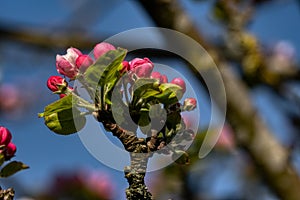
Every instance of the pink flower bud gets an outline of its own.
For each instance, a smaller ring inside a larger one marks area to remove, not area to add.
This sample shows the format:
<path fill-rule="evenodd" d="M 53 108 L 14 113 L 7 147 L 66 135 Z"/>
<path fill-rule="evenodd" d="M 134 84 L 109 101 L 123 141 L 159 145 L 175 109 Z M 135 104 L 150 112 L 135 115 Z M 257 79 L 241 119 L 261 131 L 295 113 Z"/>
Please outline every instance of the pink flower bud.
<path fill-rule="evenodd" d="M 128 61 L 122 61 L 122 65 L 123 65 L 121 72 L 122 73 L 123 73 L 130 70 L 130 66 Z"/>
<path fill-rule="evenodd" d="M 184 80 L 180 78 L 175 78 L 170 82 L 177 85 L 181 87 L 183 91 L 183 94 L 186 90 L 186 85 Z"/>
<path fill-rule="evenodd" d="M 78 68 L 75 63 L 78 56 L 82 55 L 82 54 L 78 49 L 74 48 L 70 47 L 72 48 L 67 49 L 67 54 L 63 55 L 57 55 L 56 58 L 56 64 L 57 72 L 71 79 L 74 79 L 78 73 Z"/>
<path fill-rule="evenodd" d="M 185 111 L 191 111 L 195 109 L 197 105 L 197 100 L 194 98 L 187 98 L 184 100 L 183 109 Z"/>
<path fill-rule="evenodd" d="M 160 73 L 155 71 L 156 72 L 152 72 L 151 74 L 151 78 L 158 79 L 160 80 L 161 74 Z"/>
<path fill-rule="evenodd" d="M 60 86 L 64 86 L 66 87 L 67 85 L 66 80 L 59 76 L 50 76 L 47 81 L 47 86 L 52 92 L 56 92 L 60 91 L 59 85 Z"/>
<path fill-rule="evenodd" d="M 93 53 L 96 60 L 100 57 L 107 52 L 111 50 L 115 50 L 116 48 L 112 45 L 108 43 L 104 42 L 100 43 L 98 43 L 94 48 Z"/>
<path fill-rule="evenodd" d="M 79 56 L 78 56 L 75 62 L 76 63 L 76 67 L 82 72 L 85 72 L 87 68 L 93 64 L 94 63 L 93 59 L 89 56 L 87 55 L 81 55 Z"/>
<path fill-rule="evenodd" d="M 130 68 L 130 70 L 134 73 L 139 77 L 150 77 L 152 71 L 154 67 L 154 64 L 147 58 L 142 59 L 140 58 L 136 58 L 129 62 Z"/>
<path fill-rule="evenodd" d="M 64 94 L 59 94 L 59 97 L 62 98 L 68 95 Z"/>
<path fill-rule="evenodd" d="M 0 145 L 8 145 L 10 142 L 12 138 L 12 136 L 10 132 L 7 128 L 0 126 Z"/>
<path fill-rule="evenodd" d="M 5 155 L 6 159 L 8 159 L 12 158 L 15 154 L 17 149 L 15 145 L 15 143 L 14 145 L 11 141 L 6 147 Z"/>
<path fill-rule="evenodd" d="M 168 81 L 168 79 L 166 75 L 162 75 L 160 79 L 161 81 L 161 83 L 167 83 Z"/>
<path fill-rule="evenodd" d="M 168 79 L 166 75 L 163 75 L 158 72 L 152 72 L 151 74 L 151 78 L 153 78 L 158 79 L 160 83 L 167 83 L 168 81 Z"/>

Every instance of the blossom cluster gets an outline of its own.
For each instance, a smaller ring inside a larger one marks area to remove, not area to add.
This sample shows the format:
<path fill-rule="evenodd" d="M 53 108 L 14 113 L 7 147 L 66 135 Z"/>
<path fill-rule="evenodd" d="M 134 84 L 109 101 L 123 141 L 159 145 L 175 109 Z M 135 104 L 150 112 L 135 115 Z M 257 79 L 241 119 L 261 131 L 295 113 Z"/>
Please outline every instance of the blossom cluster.
<path fill-rule="evenodd" d="M 106 42 L 102 42 L 94 46 L 93 53 L 94 59 L 90 56 L 73 47 L 67 49 L 67 53 L 64 55 L 56 55 L 56 68 L 58 73 L 65 77 L 57 76 L 52 76 L 48 78 L 47 84 L 48 88 L 55 94 L 59 94 L 61 98 L 73 91 L 72 87 L 68 86 L 68 83 L 65 78 L 69 78 L 70 80 L 74 80 L 79 74 L 83 74 L 90 66 L 94 64 L 97 59 L 106 53 L 111 50 L 117 50 L 114 46 Z M 144 78 L 151 78 L 158 79 L 159 83 L 168 83 L 168 79 L 166 75 L 161 74 L 158 72 L 153 72 L 154 66 L 153 62 L 151 62 L 149 58 L 135 58 L 130 61 L 122 61 L 122 67 L 121 74 L 128 73 L 132 78 L 134 73 L 135 77 Z M 178 77 L 173 79 L 170 83 L 175 84 L 181 87 L 183 94 L 186 90 L 186 86 L 185 81 L 181 78 Z"/>
<path fill-rule="evenodd" d="M 2 126 L 0 126 L 0 154 L 3 155 L 5 160 L 9 160 L 15 155 L 16 151 L 16 146 L 15 144 L 11 142 L 12 138 L 12 136 L 9 130 L 6 128 Z"/>

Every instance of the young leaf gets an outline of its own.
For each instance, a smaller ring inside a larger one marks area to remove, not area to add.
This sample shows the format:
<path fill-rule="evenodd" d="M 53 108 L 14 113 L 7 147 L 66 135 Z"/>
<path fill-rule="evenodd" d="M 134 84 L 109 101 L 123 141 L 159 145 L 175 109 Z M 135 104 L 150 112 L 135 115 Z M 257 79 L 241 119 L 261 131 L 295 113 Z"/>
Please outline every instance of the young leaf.
<path fill-rule="evenodd" d="M 26 169 L 30 168 L 29 167 L 21 162 L 16 161 L 12 161 L 2 168 L 0 172 L 0 176 L 1 178 L 5 178 L 10 176 L 22 170 Z"/>
<path fill-rule="evenodd" d="M 160 85 L 159 88 L 161 92 L 157 95 L 155 97 L 162 103 L 166 105 L 174 104 L 175 103 L 179 101 L 182 97 L 183 96 L 182 89 L 180 86 L 170 83 L 164 83 Z"/>
<path fill-rule="evenodd" d="M 114 86 L 116 81 L 120 78 L 120 70 L 122 70 L 123 64 L 122 66 L 122 62 L 126 56 L 127 50 L 123 49 L 119 49 L 109 52 L 112 54 L 111 57 L 113 59 L 111 63 L 106 67 L 105 68 L 103 73 L 101 76 L 99 83 L 99 84 L 102 88 L 104 85 L 111 85 L 107 88 L 111 89 L 110 87 Z"/>
<path fill-rule="evenodd" d="M 155 98 L 156 97 L 154 96 L 159 94 L 158 81 L 154 79 L 142 78 L 141 78 L 137 80 L 133 86 L 133 97 L 132 106 L 133 104 L 134 108 L 141 99 L 141 103 L 146 102 L 148 102 Z"/>
<path fill-rule="evenodd" d="M 127 50 L 119 48 L 117 50 L 113 50 L 109 51 L 100 57 L 98 59 L 93 65 L 88 68 L 84 75 L 85 77 L 86 82 L 93 88 L 98 89 L 96 88 L 101 87 L 104 94 L 102 94 L 106 103 L 111 104 L 110 100 L 111 96 L 111 92 L 113 88 L 116 84 L 120 77 L 121 76 L 120 71 L 122 68 L 122 62 L 126 56 Z"/>
<path fill-rule="evenodd" d="M 69 95 L 65 97 L 58 100 L 51 104 L 46 107 L 44 113 L 38 115 L 44 117 L 45 123 L 48 128 L 54 132 L 58 134 L 66 135 L 71 134 L 77 132 L 83 128 L 86 122 L 85 116 L 81 115 L 81 112 L 75 107 L 78 100 L 74 95 Z"/>

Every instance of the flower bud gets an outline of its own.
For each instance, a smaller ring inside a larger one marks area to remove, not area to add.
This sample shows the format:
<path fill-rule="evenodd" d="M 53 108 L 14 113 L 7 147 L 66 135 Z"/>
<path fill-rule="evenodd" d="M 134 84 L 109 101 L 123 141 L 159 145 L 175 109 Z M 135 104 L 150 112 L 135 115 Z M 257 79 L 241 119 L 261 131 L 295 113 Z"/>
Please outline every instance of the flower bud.
<path fill-rule="evenodd" d="M 78 73 L 78 68 L 75 63 L 78 56 L 82 55 L 82 54 L 78 49 L 74 48 L 70 47 L 72 48 L 67 49 L 67 54 L 63 55 L 57 55 L 56 58 L 56 64 L 57 72 L 71 79 L 74 79 Z"/>
<path fill-rule="evenodd" d="M 62 98 L 68 95 L 64 94 L 59 94 L 59 97 Z"/>
<path fill-rule="evenodd" d="M 111 50 L 115 50 L 116 48 L 112 45 L 108 43 L 104 42 L 100 43 L 98 43 L 94 48 L 93 53 L 96 60 L 100 57 L 107 52 Z"/>
<path fill-rule="evenodd" d="M 160 83 L 167 83 L 168 81 L 168 79 L 166 75 L 163 75 L 158 72 L 152 72 L 151 74 L 151 78 L 153 78 L 158 79 Z"/>
<path fill-rule="evenodd" d="M 168 81 L 168 79 L 166 75 L 162 75 L 160 79 L 161 81 L 161 83 L 167 83 Z"/>
<path fill-rule="evenodd" d="M 121 72 L 122 73 L 126 72 L 130 70 L 130 67 L 129 62 L 124 60 L 123 62 L 122 60 L 122 67 L 123 65 Z"/>
<path fill-rule="evenodd" d="M 175 84 L 181 87 L 183 91 L 184 94 L 186 90 L 186 85 L 184 80 L 180 78 L 175 78 L 170 82 L 173 84 Z"/>
<path fill-rule="evenodd" d="M 151 78 L 152 78 L 160 80 L 161 74 L 160 73 L 155 71 L 156 72 L 152 72 L 151 74 Z"/>
<path fill-rule="evenodd" d="M 12 136 L 10 132 L 7 128 L 0 126 L 0 145 L 8 145 L 10 142 L 12 138 Z"/>
<path fill-rule="evenodd" d="M 67 86 L 67 83 L 64 78 L 63 78 L 59 76 L 50 76 L 47 81 L 47 87 L 53 92 L 62 92 L 63 89 L 64 91 Z"/>
<path fill-rule="evenodd" d="M 134 73 L 139 77 L 150 77 L 152 71 L 154 67 L 154 64 L 147 58 L 142 59 L 140 58 L 136 58 L 129 62 L 130 68 L 130 70 Z"/>
<path fill-rule="evenodd" d="M 17 150 L 16 145 L 11 142 L 6 146 L 6 148 L 5 155 L 6 159 L 10 159 L 11 158 L 15 155 L 16 151 Z"/>
<path fill-rule="evenodd" d="M 186 98 L 184 101 L 183 107 L 183 111 L 191 111 L 195 109 L 197 105 L 197 100 L 194 98 Z"/>
<path fill-rule="evenodd" d="M 94 63 L 93 59 L 90 56 L 86 55 L 82 55 L 78 56 L 75 62 L 76 64 L 76 66 L 82 73 L 86 71 L 86 69 Z"/>

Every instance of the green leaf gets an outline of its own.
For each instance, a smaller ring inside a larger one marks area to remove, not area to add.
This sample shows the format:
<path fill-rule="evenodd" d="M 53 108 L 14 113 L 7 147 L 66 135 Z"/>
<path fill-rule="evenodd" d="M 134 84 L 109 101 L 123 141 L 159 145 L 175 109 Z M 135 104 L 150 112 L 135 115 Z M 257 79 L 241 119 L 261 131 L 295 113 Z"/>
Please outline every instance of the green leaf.
<path fill-rule="evenodd" d="M 126 56 L 127 50 L 123 49 L 119 49 L 112 51 L 109 53 L 113 55 L 110 55 L 113 60 L 112 61 L 104 70 L 103 74 L 101 76 L 100 81 L 99 83 L 101 87 L 104 87 L 104 85 L 108 85 L 109 90 L 110 88 L 114 86 L 116 81 L 120 78 L 120 70 L 122 70 L 122 62 Z"/>
<path fill-rule="evenodd" d="M 182 89 L 180 86 L 170 83 L 164 83 L 159 86 L 160 92 L 160 93 L 155 96 L 159 101 L 160 102 L 166 105 L 168 105 L 173 104 L 177 102 L 182 98 L 183 94 Z"/>
<path fill-rule="evenodd" d="M 86 119 L 76 107 L 73 107 L 78 103 L 79 99 L 73 95 L 69 95 L 56 101 L 46 107 L 44 113 L 38 115 L 44 117 L 45 123 L 48 128 L 54 132 L 58 134 L 66 135 L 78 132 L 80 130 L 83 128 L 86 122 Z"/>
<path fill-rule="evenodd" d="M 147 87 L 147 86 L 152 88 L 153 89 L 157 89 L 159 85 L 159 84 L 158 80 L 150 78 L 140 78 L 136 80 L 135 84 L 134 84 L 132 89 L 134 90 L 132 91 L 138 91 L 143 89 L 141 88 Z"/>
<path fill-rule="evenodd" d="M 136 106 L 139 103 L 148 102 L 155 98 L 155 94 L 156 95 L 160 93 L 158 86 L 158 81 L 155 79 L 143 78 L 141 78 L 137 80 L 133 86 L 133 98 L 132 105 Z"/>
<path fill-rule="evenodd" d="M 120 71 L 122 68 L 122 62 L 124 59 L 126 55 L 127 51 L 126 49 L 118 48 L 117 50 L 113 50 L 109 51 L 100 57 L 98 59 L 94 64 L 87 69 L 84 75 L 86 81 L 92 88 L 97 89 L 100 87 L 102 88 L 104 100 L 107 104 L 111 104 L 111 92 L 114 87 L 121 76 Z"/>
<path fill-rule="evenodd" d="M 140 117 L 138 123 L 138 125 L 143 127 L 146 126 L 150 124 L 149 112 L 146 111 L 145 113 L 145 111 L 140 113 Z"/>
<path fill-rule="evenodd" d="M 167 118 L 166 124 L 167 126 L 170 130 L 173 129 L 175 130 L 173 131 L 179 131 L 177 130 L 176 130 L 178 125 L 182 124 L 181 123 L 182 118 L 180 112 L 181 111 L 176 111 L 178 112 L 173 112 L 168 115 Z"/>
<path fill-rule="evenodd" d="M 4 163 L 5 159 L 5 158 L 4 154 L 0 154 L 0 166 Z"/>
<path fill-rule="evenodd" d="M 0 172 L 0 176 L 1 178 L 5 178 L 10 176 L 22 170 L 30 168 L 28 166 L 21 162 L 16 161 L 12 161 L 2 168 Z"/>

